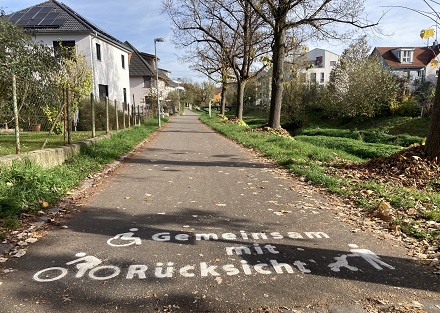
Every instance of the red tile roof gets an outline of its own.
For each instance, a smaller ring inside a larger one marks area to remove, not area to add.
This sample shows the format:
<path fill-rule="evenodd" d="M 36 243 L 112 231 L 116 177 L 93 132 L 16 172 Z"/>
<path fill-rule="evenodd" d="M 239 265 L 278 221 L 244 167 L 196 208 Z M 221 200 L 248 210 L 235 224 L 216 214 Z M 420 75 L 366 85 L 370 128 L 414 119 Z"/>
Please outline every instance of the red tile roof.
<path fill-rule="evenodd" d="M 386 62 L 390 68 L 421 68 L 427 66 L 432 59 L 439 53 L 440 49 L 440 44 L 434 47 L 414 47 L 413 63 L 401 63 L 397 58 L 392 52 L 392 50 L 397 49 L 403 47 L 376 47 L 374 50 L 378 52 Z"/>

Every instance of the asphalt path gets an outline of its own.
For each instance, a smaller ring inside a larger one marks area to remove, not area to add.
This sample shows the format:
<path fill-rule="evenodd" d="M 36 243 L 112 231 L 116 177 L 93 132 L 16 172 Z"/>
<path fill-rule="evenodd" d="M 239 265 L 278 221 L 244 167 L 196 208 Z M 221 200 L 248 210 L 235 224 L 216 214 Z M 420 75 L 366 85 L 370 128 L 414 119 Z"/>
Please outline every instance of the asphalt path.
<path fill-rule="evenodd" d="M 87 196 L 76 204 L 80 211 L 62 223 L 63 227 L 52 227 L 43 238 L 28 247 L 26 255 L 8 260 L 5 266 L 8 270 L 0 276 L 0 312 L 241 312 L 292 312 L 297 309 L 312 312 L 353 312 L 370 302 L 411 302 L 440 303 L 440 281 L 427 268 L 411 260 L 399 242 L 370 231 L 353 231 L 354 226 L 340 220 L 337 201 L 305 183 L 284 174 L 268 162 L 218 134 L 199 122 L 196 114 L 189 112 L 184 116 L 174 117 L 150 140 L 124 160 L 100 185 L 87 189 Z"/>

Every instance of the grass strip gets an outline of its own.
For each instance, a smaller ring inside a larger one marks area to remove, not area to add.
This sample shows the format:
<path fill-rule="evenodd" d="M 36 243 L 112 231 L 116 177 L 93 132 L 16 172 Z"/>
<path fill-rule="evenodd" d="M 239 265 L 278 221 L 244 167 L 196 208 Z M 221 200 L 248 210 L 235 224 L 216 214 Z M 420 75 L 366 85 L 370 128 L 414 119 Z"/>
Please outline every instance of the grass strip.
<path fill-rule="evenodd" d="M 41 149 L 42 145 L 45 140 L 47 136 L 47 132 L 40 131 L 42 132 L 24 132 L 20 133 L 20 149 L 21 153 L 37 150 Z M 16 149 L 15 142 L 15 134 L 0 134 L 0 156 L 5 155 L 15 154 Z M 59 147 L 64 145 L 64 134 L 51 134 L 45 148 L 50 148 Z M 92 138 L 92 135 L 90 131 L 76 131 L 72 133 L 72 141 L 76 142 Z M 105 133 L 105 131 L 97 131 L 96 134 L 98 136 Z"/>
<path fill-rule="evenodd" d="M 305 177 L 315 184 L 326 187 L 329 191 L 352 200 L 361 210 L 373 212 L 381 201 L 388 201 L 396 210 L 396 219 L 394 223 L 398 224 L 402 232 L 414 238 L 426 240 L 433 244 L 440 245 L 440 231 L 423 226 L 430 221 L 440 222 L 440 194 L 434 191 L 399 187 L 387 182 L 379 183 L 372 181 L 365 182 L 345 179 L 330 173 L 329 169 L 345 162 L 362 162 L 372 158 L 388 156 L 402 149 L 398 146 L 379 143 L 368 143 L 362 140 L 356 140 L 348 136 L 334 137 L 340 133 L 350 134 L 341 130 L 325 131 L 329 136 L 323 136 L 323 132 L 315 132 L 316 136 L 312 136 L 312 132 L 308 132 L 308 136 L 302 135 L 293 138 L 269 132 L 263 132 L 253 131 L 250 127 L 226 121 L 216 117 L 210 118 L 207 114 L 202 114 L 200 120 L 218 132 L 248 147 L 260 152 L 266 157 L 273 159 L 276 163 L 291 170 L 296 175 Z M 409 209 L 418 210 L 416 216 L 409 218 L 406 213 Z M 256 124 L 251 126 L 257 128 Z"/>
<path fill-rule="evenodd" d="M 150 119 L 142 125 L 119 131 L 106 138 L 99 141 L 90 146 L 83 147 L 80 154 L 70 159 L 62 165 L 47 169 L 28 161 L 15 163 L 11 166 L 0 166 L 0 226 L 4 229 L 13 229 L 19 225 L 19 216 L 24 213 L 30 214 L 56 203 L 70 190 L 80 185 L 83 180 L 91 174 L 102 170 L 104 166 L 130 151 L 137 145 L 157 130 L 157 123 L 156 119 Z"/>

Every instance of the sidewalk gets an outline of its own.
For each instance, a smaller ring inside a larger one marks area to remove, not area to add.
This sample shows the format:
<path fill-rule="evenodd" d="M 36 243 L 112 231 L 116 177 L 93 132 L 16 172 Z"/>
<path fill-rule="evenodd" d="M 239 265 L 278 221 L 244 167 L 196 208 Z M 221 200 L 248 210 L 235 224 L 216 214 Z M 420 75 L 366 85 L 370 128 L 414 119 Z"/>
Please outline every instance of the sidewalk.
<path fill-rule="evenodd" d="M 81 211 L 65 221 L 65 228 L 54 228 L 41 240 L 29 247 L 26 256 L 8 263 L 12 270 L 0 277 L 0 312 L 287 312 L 377 312 L 377 308 L 401 304 L 421 312 L 440 313 L 440 292 L 439 278 L 429 274 L 429 268 L 417 264 L 409 258 L 400 243 L 371 232 L 353 232 L 353 226 L 338 220 L 338 208 L 342 204 L 305 183 L 290 177 L 253 153 L 224 138 L 199 122 L 196 114 L 188 112 L 185 116 L 173 117 L 152 140 L 136 151 L 109 175 L 105 181 L 88 191 L 88 195 L 76 207 Z"/>

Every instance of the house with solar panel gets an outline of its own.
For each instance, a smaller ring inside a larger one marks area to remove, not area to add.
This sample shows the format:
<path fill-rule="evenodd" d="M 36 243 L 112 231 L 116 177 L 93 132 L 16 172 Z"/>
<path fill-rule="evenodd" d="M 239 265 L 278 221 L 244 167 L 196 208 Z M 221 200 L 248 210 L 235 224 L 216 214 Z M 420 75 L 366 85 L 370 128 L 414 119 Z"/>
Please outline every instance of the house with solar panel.
<path fill-rule="evenodd" d="M 64 47 L 76 47 L 76 51 L 86 56 L 93 73 L 93 94 L 102 101 L 107 95 L 112 101 L 116 100 L 120 106 L 129 103 L 130 97 L 129 59 L 133 51 L 122 42 L 108 34 L 87 20 L 64 4 L 54 0 L 50 0 L 8 15 L 6 16 L 10 21 L 27 29 L 32 30 L 35 41 L 57 48 L 61 42 Z"/>

